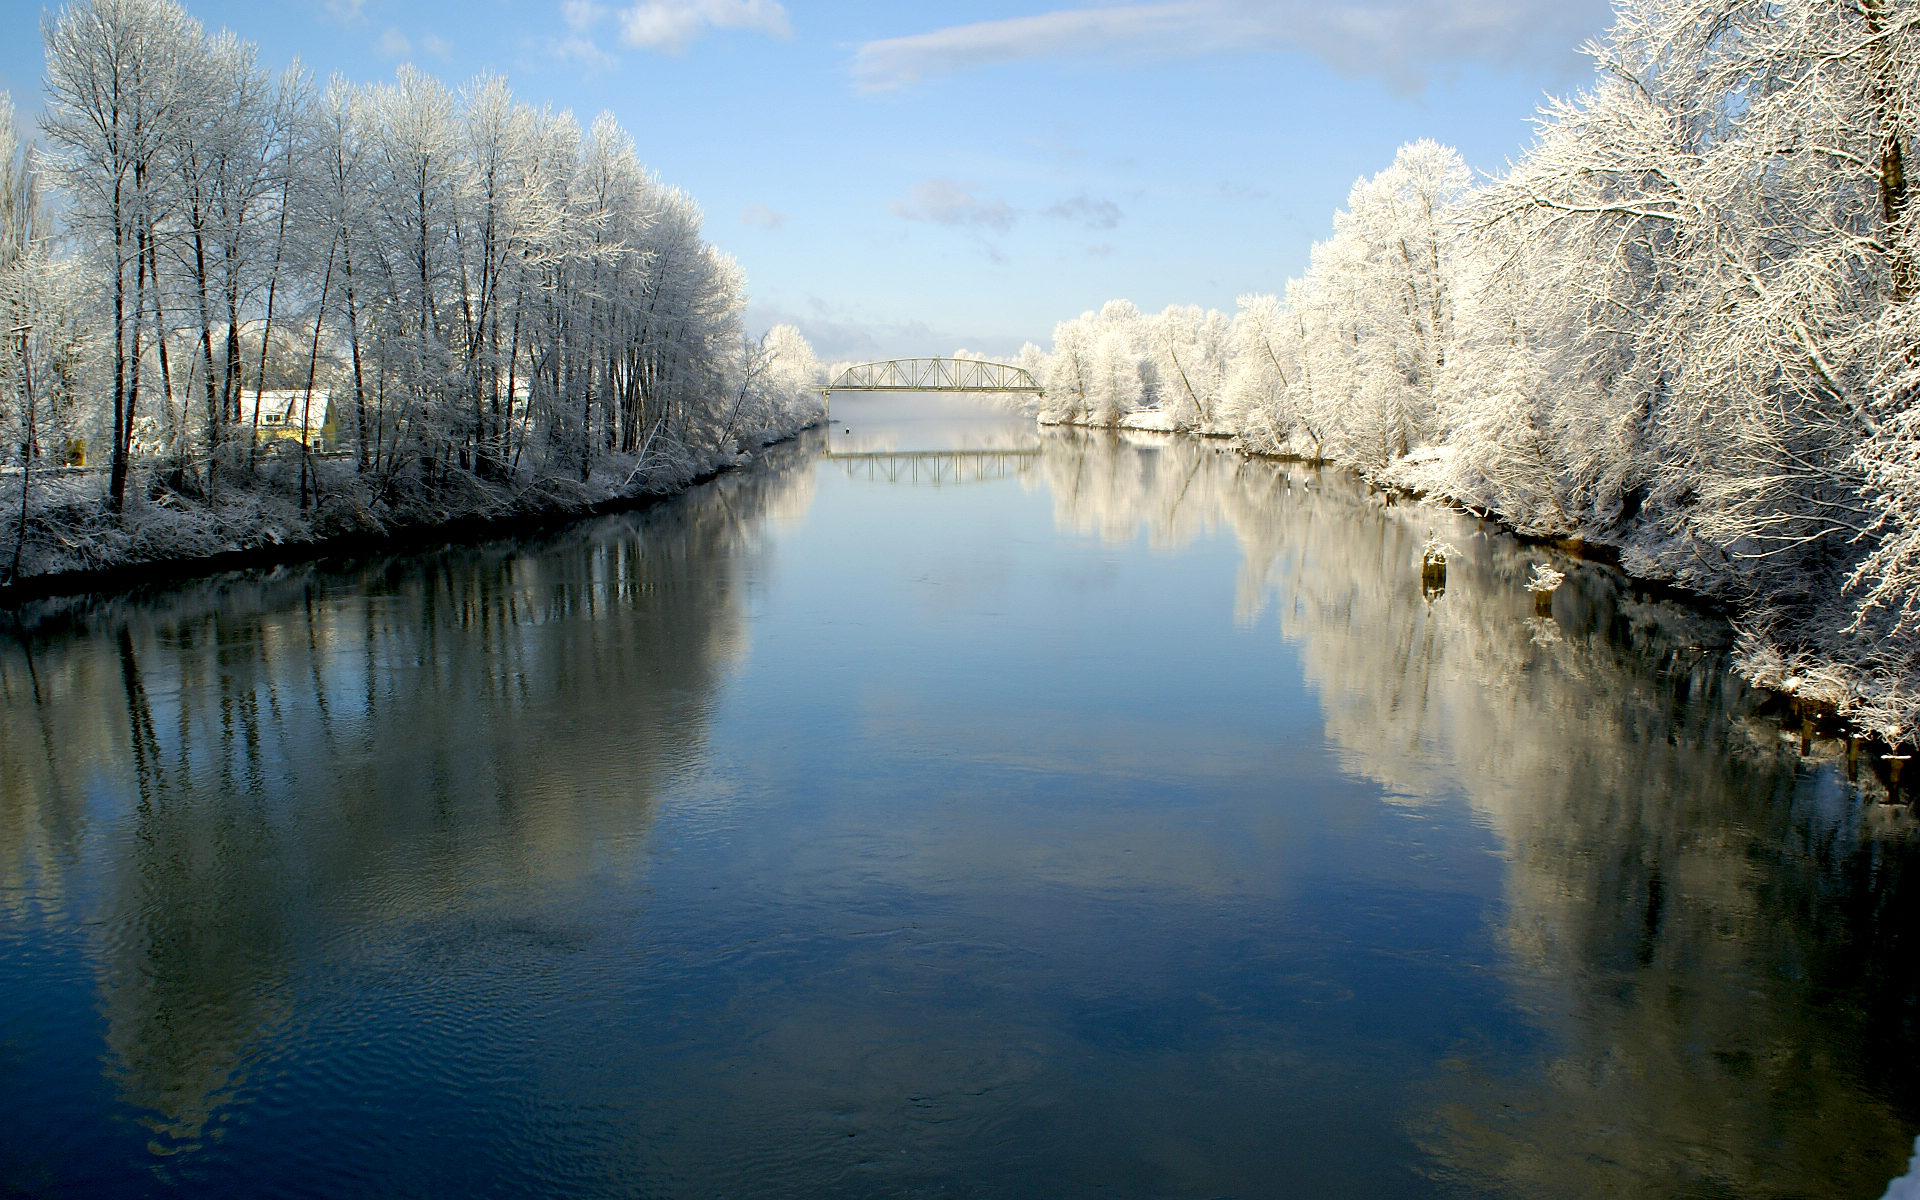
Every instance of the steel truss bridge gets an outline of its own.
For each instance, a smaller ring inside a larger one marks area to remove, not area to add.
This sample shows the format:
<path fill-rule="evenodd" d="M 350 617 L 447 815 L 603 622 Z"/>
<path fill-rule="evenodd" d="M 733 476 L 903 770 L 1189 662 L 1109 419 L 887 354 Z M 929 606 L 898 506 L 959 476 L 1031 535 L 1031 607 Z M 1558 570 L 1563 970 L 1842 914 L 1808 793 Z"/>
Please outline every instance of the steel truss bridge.
<path fill-rule="evenodd" d="M 864 363 L 847 367 L 830 383 L 821 389 L 824 397 L 838 391 L 890 391 L 1000 393 L 1039 393 L 1043 390 L 1026 369 L 1010 364 L 969 359 L 907 358 Z"/>
<path fill-rule="evenodd" d="M 850 479 L 941 486 L 993 481 L 1022 476 L 1034 469 L 1042 453 L 1038 447 L 1025 449 L 959 450 L 905 452 L 830 452 L 824 457 L 837 465 Z"/>

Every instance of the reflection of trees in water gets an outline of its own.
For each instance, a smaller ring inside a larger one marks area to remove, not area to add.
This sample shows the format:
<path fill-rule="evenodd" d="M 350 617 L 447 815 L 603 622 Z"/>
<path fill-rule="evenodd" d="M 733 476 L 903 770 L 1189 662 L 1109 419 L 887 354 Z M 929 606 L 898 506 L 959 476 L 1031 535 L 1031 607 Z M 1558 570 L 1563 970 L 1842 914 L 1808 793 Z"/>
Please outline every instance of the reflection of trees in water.
<path fill-rule="evenodd" d="M 1321 696 L 1328 734 L 1349 769 L 1377 780 L 1394 802 L 1420 804 L 1459 793 L 1499 832 L 1509 861 L 1503 920 L 1514 998 L 1535 1030 L 1518 1046 L 1459 1046 L 1426 1089 L 1432 1113 L 1415 1121 L 1441 1169 L 1475 1186 L 1524 1196 L 1873 1195 L 1899 1170 L 1920 1115 L 1914 1019 L 1920 988 L 1920 945 L 1910 917 L 1920 885 L 1908 821 L 1850 784 L 1833 754 L 1807 761 L 1728 670 L 1723 624 L 1637 595 L 1612 571 L 1581 564 L 1554 599 L 1552 620 L 1533 618 L 1525 574 L 1546 555 L 1425 505 L 1388 505 L 1341 475 L 1231 458 L 1182 440 L 1147 448 L 1083 436 L 1056 441 L 1048 465 L 1062 527 L 1171 546 L 1225 526 L 1244 547 L 1238 610 L 1248 620 L 1271 608 Z M 1416 564 L 1429 525 L 1461 549 L 1439 601 L 1422 600 Z"/>
<path fill-rule="evenodd" d="M 1127 541 L 1144 531 L 1154 547 L 1177 547 L 1212 532 L 1221 522 L 1230 479 L 1213 460 L 1229 458 L 1222 446 L 1170 435 L 1046 427 L 1046 478 L 1054 501 L 1055 526 L 1112 541 Z"/>
<path fill-rule="evenodd" d="M 105 602 L 22 641 L 0 641 L 0 838 L 0 913 L 24 922 L 53 905 L 91 926 L 93 963 L 119 1088 L 148 1114 L 159 1145 L 192 1142 L 245 1072 L 249 1047 L 295 1014 L 291 986 L 303 956 L 341 953 L 341 938 L 528 894 L 631 862 L 616 847 L 647 831 L 660 781 L 699 751 L 715 686 L 742 649 L 743 561 L 767 509 L 786 507 L 809 471 L 745 471 L 650 512 L 592 522 L 551 538 L 368 562 L 353 569 L 299 568 L 206 582 L 148 599 Z"/>

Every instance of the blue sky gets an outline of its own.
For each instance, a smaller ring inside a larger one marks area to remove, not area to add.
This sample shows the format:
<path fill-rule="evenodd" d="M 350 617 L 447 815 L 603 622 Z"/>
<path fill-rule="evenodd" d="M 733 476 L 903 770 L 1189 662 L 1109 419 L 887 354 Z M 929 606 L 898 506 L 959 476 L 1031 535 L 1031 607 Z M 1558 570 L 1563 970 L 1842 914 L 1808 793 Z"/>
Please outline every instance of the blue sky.
<path fill-rule="evenodd" d="M 1010 354 L 1024 339 L 1047 343 L 1054 322 L 1122 296 L 1151 311 L 1178 302 L 1230 309 L 1240 293 L 1281 290 L 1299 272 L 1355 178 L 1383 168 L 1401 143 L 1428 136 L 1458 147 L 1475 170 L 1496 171 L 1525 148 L 1542 97 L 1580 88 L 1590 72 L 1574 47 L 1605 29 L 1606 0 L 1158 0 L 1142 3 L 1000 0 L 939 4 L 837 0 L 190 0 L 185 7 L 210 28 L 225 27 L 260 45 L 263 64 L 277 69 L 297 55 L 317 74 L 381 80 L 406 60 L 457 85 L 486 70 L 507 74 L 521 100 L 575 110 L 584 123 L 606 108 L 632 133 L 648 165 L 701 202 L 710 239 L 742 261 L 753 295 L 750 323 L 796 322 L 827 359 L 980 350 Z M 0 0 L 0 83 L 29 114 L 39 106 L 41 6 L 32 0 Z"/>

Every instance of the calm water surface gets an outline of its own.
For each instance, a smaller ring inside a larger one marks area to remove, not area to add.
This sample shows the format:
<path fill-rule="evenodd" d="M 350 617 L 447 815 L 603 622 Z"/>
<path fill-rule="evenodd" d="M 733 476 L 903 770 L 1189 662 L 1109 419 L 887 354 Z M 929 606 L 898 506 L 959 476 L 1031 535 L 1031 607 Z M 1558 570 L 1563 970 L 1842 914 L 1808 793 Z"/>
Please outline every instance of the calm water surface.
<path fill-rule="evenodd" d="M 1727 629 L 1580 564 L 1542 617 L 1523 586 L 1543 554 L 1432 508 L 1384 505 L 1342 475 L 1246 461 L 1193 442 L 1052 432 L 970 410 L 835 396 L 835 428 L 670 504 L 536 540 L 230 578 L 78 607 L 0 646 L 0 1194 L 64 1196 L 1878 1197 L 1920 1127 L 1920 880 L 1910 819 L 1849 776 L 1842 748 L 1784 729 L 1727 673 Z M 1443 595 L 1423 597 L 1414 563 L 1430 526 L 1461 548 Z"/>

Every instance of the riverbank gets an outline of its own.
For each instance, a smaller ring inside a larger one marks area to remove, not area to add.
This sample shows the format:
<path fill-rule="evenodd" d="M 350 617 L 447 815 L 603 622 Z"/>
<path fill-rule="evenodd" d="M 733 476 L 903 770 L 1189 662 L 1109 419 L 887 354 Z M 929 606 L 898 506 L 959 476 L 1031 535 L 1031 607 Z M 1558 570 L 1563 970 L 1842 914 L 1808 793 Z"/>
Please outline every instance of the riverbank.
<path fill-rule="evenodd" d="M 1228 441 L 1234 452 L 1249 458 L 1331 467 L 1352 472 L 1382 496 L 1436 504 L 1482 521 L 1515 540 L 1617 571 L 1637 589 L 1726 619 L 1736 635 L 1731 662 L 1742 681 L 1774 697 L 1781 717 L 1801 727 L 1803 738 L 1830 737 L 1845 741 L 1849 759 L 1866 761 L 1894 799 L 1910 798 L 1915 780 L 1901 769 L 1915 749 L 1915 713 L 1920 713 L 1920 690 L 1911 683 L 1780 639 L 1766 612 L 1741 604 L 1738 597 L 1707 591 L 1661 568 L 1660 548 L 1647 546 L 1645 530 L 1638 539 L 1611 540 L 1599 531 L 1524 529 L 1446 489 L 1444 475 L 1429 458 L 1398 459 L 1381 472 L 1369 472 L 1352 463 L 1261 449 L 1221 427 L 1181 430 L 1154 409 L 1125 414 L 1112 424 L 1083 420 L 1042 420 L 1040 424 L 1139 435 L 1186 436 L 1198 441 Z"/>
<path fill-rule="evenodd" d="M 1837 658 L 1780 636 L 1781 624 L 1776 614 L 1734 596 L 1703 590 L 1691 582 L 1661 568 L 1670 548 L 1648 544 L 1655 536 L 1642 527 L 1632 537 L 1614 540 L 1592 530 L 1546 532 L 1525 530 L 1449 491 L 1434 463 L 1399 459 L 1377 477 L 1358 472 L 1374 488 L 1466 512 L 1524 543 L 1549 547 L 1572 558 L 1618 569 L 1634 586 L 1724 617 L 1736 633 L 1731 663 L 1744 682 L 1776 698 L 1782 714 L 1801 724 L 1803 742 L 1818 734 L 1845 739 L 1850 760 L 1864 757 L 1888 788 L 1889 800 L 1906 801 L 1915 781 L 1902 775 L 1902 765 L 1910 759 L 1916 737 L 1914 714 L 1920 713 L 1920 689 L 1911 681 Z"/>
<path fill-rule="evenodd" d="M 428 478 L 417 471 L 362 474 L 351 460 L 314 457 L 303 489 L 297 456 L 271 459 L 247 482 L 222 486 L 212 497 L 173 488 L 157 475 L 130 489 L 126 510 L 116 516 L 108 506 L 104 474 L 63 474 L 34 482 L 18 576 L 0 585 L 0 625 L 22 623 L 24 605 L 65 596 L 127 590 L 221 573 L 336 557 L 529 533 L 600 515 L 643 508 L 760 459 L 768 449 L 793 440 L 818 422 L 764 434 L 751 448 L 608 456 L 587 475 L 527 471 L 508 481 L 491 481 L 455 467 Z M 9 562 L 14 554 L 16 525 L 0 534 Z"/>

